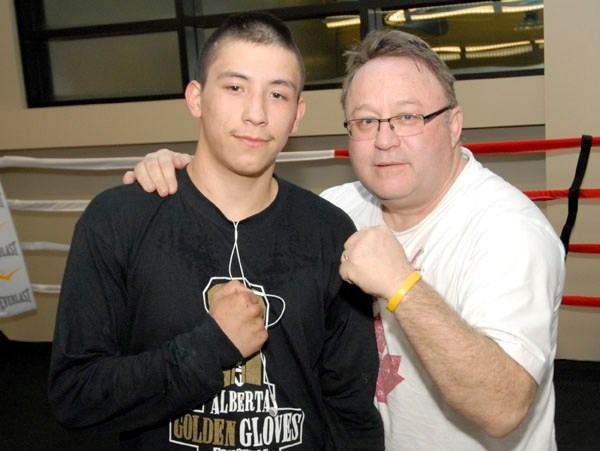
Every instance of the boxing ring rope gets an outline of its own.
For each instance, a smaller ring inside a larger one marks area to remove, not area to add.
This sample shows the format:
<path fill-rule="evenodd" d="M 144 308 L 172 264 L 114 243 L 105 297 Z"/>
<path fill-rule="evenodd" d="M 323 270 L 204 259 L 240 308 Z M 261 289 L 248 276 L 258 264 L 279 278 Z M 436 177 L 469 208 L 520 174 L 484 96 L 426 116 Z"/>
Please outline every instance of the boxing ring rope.
<path fill-rule="evenodd" d="M 577 214 L 577 204 L 579 199 L 600 199 L 600 188 L 582 189 L 581 184 L 586 168 L 591 147 L 600 147 L 600 137 L 584 136 L 577 138 L 471 143 L 465 145 L 476 155 L 507 154 L 545 152 L 574 148 L 581 148 L 574 181 L 569 189 L 537 190 L 523 191 L 532 201 L 548 201 L 565 198 L 569 199 L 569 214 L 561 235 L 567 253 L 600 254 L 600 243 L 569 243 L 570 230 L 574 224 Z M 0 169 L 9 168 L 37 168 L 59 170 L 88 170 L 92 171 L 121 170 L 128 170 L 140 161 L 142 157 L 100 158 L 39 158 L 12 156 L 2 156 L 0 160 Z M 29 200 L 7 199 L 9 210 L 48 212 L 82 212 L 90 201 L 86 200 Z M 277 158 L 277 163 L 340 159 L 349 159 L 348 149 L 331 149 L 326 150 L 283 152 Z M 42 242 L 21 242 L 21 248 L 30 252 L 45 251 L 68 252 L 69 244 Z M 589 307 L 600 307 L 600 297 L 571 295 L 563 295 L 562 305 Z M 60 285 L 32 284 L 33 291 L 52 293 L 60 292 Z"/>
<path fill-rule="evenodd" d="M 563 198 L 567 198 L 568 196 L 569 190 L 565 189 L 559 190 L 542 190 L 544 191 L 537 190 L 523 191 L 531 200 L 536 201 L 544 201 Z M 600 189 L 579 189 L 579 198 L 600 198 Z"/>

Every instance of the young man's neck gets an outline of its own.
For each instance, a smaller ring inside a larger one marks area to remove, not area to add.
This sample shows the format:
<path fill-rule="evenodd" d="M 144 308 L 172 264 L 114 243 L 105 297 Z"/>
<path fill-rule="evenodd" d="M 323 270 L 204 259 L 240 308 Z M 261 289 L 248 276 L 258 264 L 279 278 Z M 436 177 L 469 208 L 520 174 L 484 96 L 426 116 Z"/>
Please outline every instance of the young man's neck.
<path fill-rule="evenodd" d="M 278 184 L 273 175 L 273 167 L 258 176 L 244 176 L 225 170 L 209 170 L 206 165 L 202 165 L 197 157 L 187 167 L 190 178 L 199 191 L 220 209 L 223 214 L 231 221 L 240 221 L 256 214 L 268 207 L 276 197 L 278 190 Z"/>

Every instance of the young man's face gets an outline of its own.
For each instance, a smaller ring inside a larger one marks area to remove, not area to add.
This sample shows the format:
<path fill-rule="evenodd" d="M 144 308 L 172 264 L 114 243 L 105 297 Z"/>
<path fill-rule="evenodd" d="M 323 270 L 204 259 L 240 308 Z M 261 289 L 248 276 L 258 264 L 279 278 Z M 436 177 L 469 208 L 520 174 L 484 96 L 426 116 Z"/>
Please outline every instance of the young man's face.
<path fill-rule="evenodd" d="M 188 104 L 193 116 L 201 119 L 199 144 L 198 148 L 203 157 L 224 168 L 239 175 L 252 177 L 260 175 L 273 167 L 277 155 L 284 147 L 290 134 L 297 130 L 299 122 L 304 113 L 304 100 L 299 98 L 301 79 L 300 68 L 294 53 L 282 47 L 274 45 L 261 45 L 235 40 L 227 40 L 219 44 L 216 57 L 209 67 L 205 84 L 201 86 L 195 81 L 187 87 L 197 93 Z"/>

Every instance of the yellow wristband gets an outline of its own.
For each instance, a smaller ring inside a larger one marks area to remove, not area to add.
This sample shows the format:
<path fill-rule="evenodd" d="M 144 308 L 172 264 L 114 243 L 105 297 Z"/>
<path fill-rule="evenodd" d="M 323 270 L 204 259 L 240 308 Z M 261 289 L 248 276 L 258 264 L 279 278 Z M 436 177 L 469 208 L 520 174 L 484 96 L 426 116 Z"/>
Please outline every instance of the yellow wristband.
<path fill-rule="evenodd" d="M 404 297 L 413 286 L 421 279 L 421 274 L 417 271 L 415 271 L 409 275 L 401 285 L 390 299 L 386 307 L 389 311 L 393 313 L 398 306 L 402 301 Z"/>

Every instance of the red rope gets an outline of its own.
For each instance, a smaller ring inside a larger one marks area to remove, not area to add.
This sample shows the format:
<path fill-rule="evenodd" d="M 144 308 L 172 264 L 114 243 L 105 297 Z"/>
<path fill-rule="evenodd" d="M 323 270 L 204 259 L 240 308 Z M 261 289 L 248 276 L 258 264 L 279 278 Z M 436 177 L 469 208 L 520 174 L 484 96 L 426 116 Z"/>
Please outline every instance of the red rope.
<path fill-rule="evenodd" d="M 582 296 L 563 296 L 562 301 L 562 305 L 569 306 L 594 307 L 600 307 L 600 297 Z"/>
<path fill-rule="evenodd" d="M 531 200 L 536 201 L 543 201 L 562 198 L 568 198 L 569 189 L 556 189 L 554 190 L 539 190 L 523 191 Z M 579 198 L 587 198 L 596 199 L 600 198 L 600 189 L 593 188 L 589 189 L 580 189 L 579 194 Z"/>
<path fill-rule="evenodd" d="M 580 253 L 600 254 L 600 244 L 594 243 L 581 243 L 579 244 L 569 244 L 569 252 Z"/>
<path fill-rule="evenodd" d="M 551 150 L 555 150 L 571 148 L 579 148 L 581 145 L 581 137 L 576 138 L 552 139 L 495 142 L 471 143 L 464 144 L 475 154 L 515 153 L 522 153 L 543 152 Z M 348 158 L 348 149 L 334 149 L 334 157 L 339 158 Z M 600 137 L 592 137 L 592 147 L 600 146 Z"/>
<path fill-rule="evenodd" d="M 579 148 L 581 145 L 581 137 L 577 138 L 554 139 L 540 140 L 530 140 L 499 142 L 477 143 L 471 143 L 464 145 L 468 148 L 475 154 L 513 153 L 545 152 L 545 151 L 570 148 Z M 600 137 L 592 137 L 592 146 L 600 146 Z"/>

